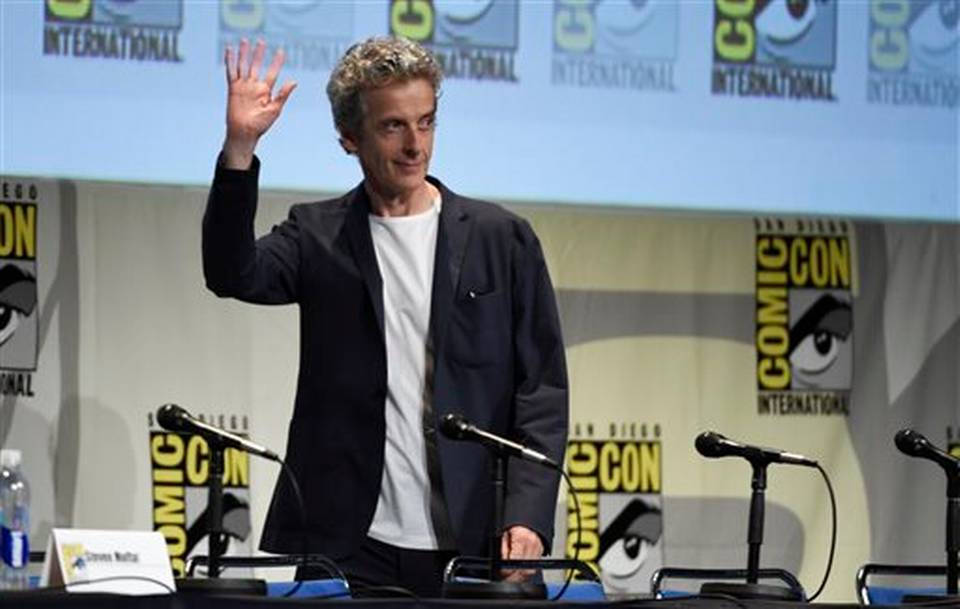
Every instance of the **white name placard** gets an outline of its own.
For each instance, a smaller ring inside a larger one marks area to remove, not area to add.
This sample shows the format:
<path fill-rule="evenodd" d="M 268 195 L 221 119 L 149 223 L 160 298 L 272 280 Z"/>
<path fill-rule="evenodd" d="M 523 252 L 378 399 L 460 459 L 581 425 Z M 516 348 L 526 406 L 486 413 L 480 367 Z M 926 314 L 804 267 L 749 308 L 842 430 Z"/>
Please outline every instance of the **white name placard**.
<path fill-rule="evenodd" d="M 170 594 L 176 589 L 164 537 L 158 532 L 69 529 L 53 529 L 47 547 L 40 587 L 63 587 L 70 592 L 103 592 L 134 595 Z"/>

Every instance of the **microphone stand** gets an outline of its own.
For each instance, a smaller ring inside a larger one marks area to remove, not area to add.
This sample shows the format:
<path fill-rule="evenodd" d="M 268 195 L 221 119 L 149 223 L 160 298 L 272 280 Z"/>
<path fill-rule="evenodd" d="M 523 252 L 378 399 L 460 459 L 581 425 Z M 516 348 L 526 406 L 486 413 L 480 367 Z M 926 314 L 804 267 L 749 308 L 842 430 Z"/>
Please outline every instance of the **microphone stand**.
<path fill-rule="evenodd" d="M 508 455 L 491 445 L 487 445 L 494 456 L 491 469 L 491 479 L 493 486 L 493 509 L 494 519 L 489 544 L 490 555 L 487 562 L 489 571 L 489 582 L 446 581 L 443 587 L 443 596 L 449 598 L 495 599 L 525 599 L 542 600 L 546 598 L 546 587 L 543 583 L 503 581 L 501 572 L 502 560 L 500 555 L 501 537 L 504 524 L 505 484 Z M 548 559 L 540 561 L 530 561 L 549 563 Z"/>
<path fill-rule="evenodd" d="M 958 555 L 960 548 L 960 469 L 956 468 L 948 473 L 947 496 L 946 529 L 946 565 L 947 577 L 946 588 L 948 596 L 956 596 L 958 592 Z"/>
<path fill-rule="evenodd" d="M 752 490 L 748 526 L 748 549 L 747 584 L 757 584 L 759 571 L 760 551 L 763 540 L 763 536 L 765 513 L 766 472 L 767 468 L 766 464 L 752 463 L 753 472 L 751 486 Z"/>
<path fill-rule="evenodd" d="M 767 467 L 769 463 L 765 458 L 749 459 L 752 467 L 751 494 L 748 527 L 748 554 L 746 583 L 731 583 L 709 582 L 701 586 L 701 595 L 723 595 L 743 599 L 790 601 L 803 601 L 802 595 L 799 591 L 784 587 L 759 584 L 760 551 L 763 539 L 765 512 L 765 492 L 767 485 Z"/>
<path fill-rule="evenodd" d="M 266 596 L 266 585 L 263 579 L 235 578 L 220 578 L 221 560 L 224 550 L 220 547 L 224 536 L 223 525 L 223 503 L 224 443 L 214 435 L 202 434 L 209 446 L 207 525 L 208 541 L 208 569 L 207 578 L 196 578 L 190 577 L 178 579 L 176 585 L 178 593 L 185 593 L 209 595 L 224 594 Z"/>
<path fill-rule="evenodd" d="M 220 576 L 220 559 L 222 552 L 220 547 L 223 534 L 223 490 L 222 479 L 224 468 L 224 448 L 221 442 L 210 438 L 208 444 L 210 449 L 208 485 L 208 561 L 208 578 L 217 580 Z"/>
<path fill-rule="evenodd" d="M 930 460 L 938 464 L 943 470 L 947 478 L 946 499 L 946 538 L 945 542 L 946 556 L 946 595 L 908 594 L 903 597 L 903 602 L 937 602 L 958 597 L 958 576 L 960 572 L 958 568 L 958 552 L 960 552 L 960 459 L 934 446 L 921 434 L 912 429 L 908 428 L 898 431 L 894 439 L 897 449 L 908 456 Z"/>
<path fill-rule="evenodd" d="M 489 561 L 489 578 L 491 582 L 501 581 L 501 564 L 500 547 L 501 533 L 504 522 L 505 489 L 506 467 L 506 457 L 498 452 L 494 458 L 491 471 L 494 490 L 493 497 L 493 503 L 494 525 L 491 533 L 489 547 L 490 554 Z"/>
<path fill-rule="evenodd" d="M 958 552 L 960 552 L 960 465 L 950 466 L 941 464 L 947 476 L 946 533 L 946 596 L 937 594 L 908 594 L 903 597 L 903 603 L 938 603 L 958 596 L 958 576 L 960 576 L 960 567 L 958 567 Z"/>

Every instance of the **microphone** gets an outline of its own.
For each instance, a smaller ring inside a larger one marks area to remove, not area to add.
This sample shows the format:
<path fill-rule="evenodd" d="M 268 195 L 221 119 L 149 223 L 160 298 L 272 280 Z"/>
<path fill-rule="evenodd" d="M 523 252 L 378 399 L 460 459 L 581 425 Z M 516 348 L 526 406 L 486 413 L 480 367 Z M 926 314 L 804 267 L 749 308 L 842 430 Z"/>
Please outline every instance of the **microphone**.
<path fill-rule="evenodd" d="M 224 445 L 282 463 L 278 455 L 269 449 L 247 439 L 206 423 L 192 416 L 184 409 L 174 404 L 165 404 L 158 409 L 156 417 L 159 425 L 168 431 L 194 433 L 219 441 Z"/>
<path fill-rule="evenodd" d="M 925 436 L 913 429 L 907 428 L 897 432 L 894 439 L 897 448 L 903 453 L 909 456 L 932 460 L 948 471 L 956 471 L 960 466 L 960 459 L 955 457 L 933 445 Z"/>
<path fill-rule="evenodd" d="M 729 456 L 735 456 L 742 457 L 755 464 L 779 463 L 815 467 L 819 464 L 814 460 L 799 454 L 782 451 L 778 449 L 755 446 L 743 444 L 733 441 L 718 433 L 711 431 L 705 431 L 697 436 L 695 443 L 696 450 L 703 456 L 709 458 L 717 458 Z"/>
<path fill-rule="evenodd" d="M 500 453 L 559 469 L 559 465 L 551 458 L 539 452 L 512 441 L 478 428 L 469 422 L 461 414 L 447 414 L 441 418 L 440 429 L 444 436 L 452 440 L 477 442 L 483 444 Z"/>

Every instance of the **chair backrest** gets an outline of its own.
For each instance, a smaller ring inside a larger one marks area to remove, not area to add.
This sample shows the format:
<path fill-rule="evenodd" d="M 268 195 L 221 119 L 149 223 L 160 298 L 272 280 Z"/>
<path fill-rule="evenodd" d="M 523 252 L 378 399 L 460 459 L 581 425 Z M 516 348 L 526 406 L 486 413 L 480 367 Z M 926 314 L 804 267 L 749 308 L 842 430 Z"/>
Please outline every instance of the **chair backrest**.
<path fill-rule="evenodd" d="M 579 577 L 571 581 L 559 599 L 555 598 L 563 588 L 563 582 L 545 582 L 546 598 L 567 601 L 582 601 L 593 602 L 606 600 L 604 589 L 595 571 L 583 561 L 559 558 L 543 558 L 523 560 L 505 560 L 501 562 L 502 568 L 531 569 L 539 571 L 536 577 L 540 582 L 544 571 L 564 572 L 572 569 Z M 460 556 L 450 560 L 444 571 L 444 581 L 450 583 L 464 582 L 483 583 L 488 575 L 489 559 L 482 557 Z"/>
<path fill-rule="evenodd" d="M 351 598 L 349 585 L 340 570 L 333 561 L 324 555 L 310 554 L 302 555 L 220 556 L 222 569 L 241 568 L 262 568 L 300 566 L 319 568 L 330 574 L 331 578 L 314 580 L 266 582 L 266 596 L 284 597 Z M 188 577 L 192 577 L 197 567 L 206 567 L 210 561 L 207 555 L 195 555 L 188 560 L 186 570 Z"/>
<path fill-rule="evenodd" d="M 733 582 L 738 581 L 746 581 L 747 575 L 747 569 L 692 568 L 674 567 L 665 567 L 655 570 L 651 577 L 651 594 L 657 599 L 699 595 L 697 591 L 667 588 L 665 584 L 669 579 L 684 580 L 694 582 L 704 582 L 722 580 Z M 759 580 L 776 580 L 786 584 L 786 588 L 793 592 L 801 598 L 806 600 L 806 594 L 802 586 L 795 576 L 783 569 L 765 568 L 758 571 Z"/>
<path fill-rule="evenodd" d="M 219 558 L 222 570 L 234 568 L 261 568 L 301 566 L 321 568 L 330 575 L 332 579 L 342 578 L 342 572 L 332 560 L 324 555 L 318 554 L 308 554 L 306 555 L 267 555 L 245 556 L 223 556 Z M 187 560 L 186 569 L 186 576 L 193 577 L 198 567 L 206 567 L 209 563 L 209 557 L 205 555 L 194 555 Z"/>
<path fill-rule="evenodd" d="M 906 596 L 912 595 L 921 596 L 943 596 L 946 592 L 946 565 L 903 565 L 872 563 L 866 563 L 858 570 L 855 583 L 858 601 L 864 605 L 901 604 Z M 876 582 L 881 579 L 897 582 L 912 581 L 913 586 L 893 585 L 880 585 Z M 936 577 L 945 582 L 942 586 L 932 585 Z"/>

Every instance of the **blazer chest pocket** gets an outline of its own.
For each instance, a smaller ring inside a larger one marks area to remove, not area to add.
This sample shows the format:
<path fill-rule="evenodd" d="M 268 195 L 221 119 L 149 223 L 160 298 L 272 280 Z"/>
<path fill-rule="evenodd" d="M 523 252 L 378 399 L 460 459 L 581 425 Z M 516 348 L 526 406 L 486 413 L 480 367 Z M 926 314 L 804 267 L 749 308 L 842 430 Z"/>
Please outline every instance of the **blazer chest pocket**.
<path fill-rule="evenodd" d="M 509 302 L 506 291 L 500 290 L 486 290 L 479 288 L 469 288 L 461 291 L 456 300 L 448 341 L 451 356 L 458 361 L 471 365 L 487 365 L 503 362 L 511 357 L 511 344 L 510 335 L 512 323 Z"/>

